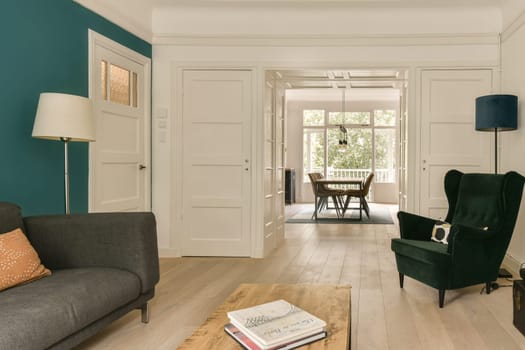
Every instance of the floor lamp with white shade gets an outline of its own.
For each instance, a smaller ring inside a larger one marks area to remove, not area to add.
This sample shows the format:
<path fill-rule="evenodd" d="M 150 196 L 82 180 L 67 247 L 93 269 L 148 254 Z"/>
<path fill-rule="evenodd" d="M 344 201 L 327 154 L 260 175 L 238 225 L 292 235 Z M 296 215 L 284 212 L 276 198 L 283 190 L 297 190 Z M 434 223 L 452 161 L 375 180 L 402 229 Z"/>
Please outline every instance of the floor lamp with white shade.
<path fill-rule="evenodd" d="M 88 142 L 95 141 L 95 129 L 92 104 L 88 98 L 74 95 L 58 93 L 41 93 L 40 96 L 33 128 L 32 136 L 37 138 L 62 141 L 64 144 L 64 178 L 65 200 L 65 213 L 70 215 L 69 180 L 68 157 L 68 143 L 72 141 L 83 142 Z"/>

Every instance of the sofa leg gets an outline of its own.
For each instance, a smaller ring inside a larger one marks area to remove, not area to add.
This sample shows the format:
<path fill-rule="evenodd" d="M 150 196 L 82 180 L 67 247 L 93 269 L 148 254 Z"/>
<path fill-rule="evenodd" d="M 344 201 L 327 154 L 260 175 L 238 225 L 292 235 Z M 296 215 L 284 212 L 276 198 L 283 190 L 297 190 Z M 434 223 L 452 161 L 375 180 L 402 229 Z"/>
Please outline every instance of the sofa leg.
<path fill-rule="evenodd" d="M 401 273 L 399 273 L 399 280 L 400 288 L 403 288 L 404 282 L 404 275 Z"/>
<path fill-rule="evenodd" d="M 445 291 L 444 289 L 440 289 L 439 292 L 439 307 L 442 308 L 443 308 L 444 303 Z"/>
<path fill-rule="evenodd" d="M 491 290 L 491 282 L 486 282 L 486 287 L 485 285 L 486 290 L 486 294 L 490 294 Z"/>
<path fill-rule="evenodd" d="M 148 303 L 146 303 L 142 305 L 140 309 L 141 309 L 141 322 L 146 324 L 149 323 L 149 308 Z"/>

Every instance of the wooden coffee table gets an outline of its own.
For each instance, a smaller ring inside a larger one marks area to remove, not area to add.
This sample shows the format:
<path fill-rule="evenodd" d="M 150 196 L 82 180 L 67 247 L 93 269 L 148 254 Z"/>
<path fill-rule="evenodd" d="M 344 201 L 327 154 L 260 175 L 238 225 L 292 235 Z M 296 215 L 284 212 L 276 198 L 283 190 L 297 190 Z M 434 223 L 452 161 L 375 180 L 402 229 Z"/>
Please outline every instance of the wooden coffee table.
<path fill-rule="evenodd" d="M 351 322 L 350 317 L 350 285 L 305 285 L 283 284 L 241 284 L 212 314 L 197 330 L 178 347 L 179 350 L 208 350 L 212 349 L 229 350 L 238 350 L 243 348 L 224 331 L 224 326 L 228 321 L 227 312 L 234 310 L 253 306 L 279 299 L 283 299 L 326 321 L 328 336 L 324 339 L 301 347 L 301 349 L 320 350 L 347 350 L 351 348 L 350 329 Z"/>

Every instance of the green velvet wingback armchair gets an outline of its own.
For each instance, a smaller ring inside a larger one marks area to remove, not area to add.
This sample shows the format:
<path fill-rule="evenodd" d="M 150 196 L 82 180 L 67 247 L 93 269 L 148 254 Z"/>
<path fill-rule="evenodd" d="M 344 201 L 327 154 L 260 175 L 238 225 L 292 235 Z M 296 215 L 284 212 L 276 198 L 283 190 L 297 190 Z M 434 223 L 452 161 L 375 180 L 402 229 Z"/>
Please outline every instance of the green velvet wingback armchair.
<path fill-rule="evenodd" d="M 449 207 L 445 221 L 451 224 L 448 244 L 431 241 L 432 230 L 437 220 L 401 211 L 398 214 L 401 238 L 392 239 L 391 248 L 395 253 L 400 285 L 403 289 L 404 275 L 408 276 L 439 290 L 439 306 L 443 307 L 445 290 L 456 289 L 482 283 L 486 283 L 486 293 L 490 293 L 491 283 L 497 279 L 499 269 L 512 236 L 520 205 L 525 178 L 514 171 L 503 175 L 489 174 L 464 174 L 456 170 L 451 170 L 445 175 L 444 184 Z"/>

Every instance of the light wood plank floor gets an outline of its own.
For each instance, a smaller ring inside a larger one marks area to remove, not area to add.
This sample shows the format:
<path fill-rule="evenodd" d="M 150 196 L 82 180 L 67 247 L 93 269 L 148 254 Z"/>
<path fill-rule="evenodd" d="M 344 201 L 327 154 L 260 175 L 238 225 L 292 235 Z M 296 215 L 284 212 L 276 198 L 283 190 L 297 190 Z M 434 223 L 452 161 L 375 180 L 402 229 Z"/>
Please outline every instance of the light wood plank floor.
<path fill-rule="evenodd" d="M 323 283 L 350 284 L 352 288 L 352 349 L 365 350 L 407 349 L 412 350 L 451 349 L 502 350 L 525 349 L 525 337 L 515 329 L 512 323 L 512 288 L 501 288 L 488 295 L 480 295 L 481 285 L 446 293 L 444 309 L 438 309 L 437 291 L 409 278 L 405 278 L 405 288 L 400 290 L 394 256 L 390 249 L 390 239 L 398 236 L 397 225 L 286 224 L 286 242 L 266 259 L 222 258 L 161 258 L 161 278 L 157 288 L 157 294 L 150 304 L 151 321 L 146 325 L 141 323 L 139 310 L 128 314 L 82 345 L 77 349 L 174 349 L 199 326 L 214 309 L 241 283 Z M 290 216 L 300 206 L 291 206 L 286 208 Z M 512 283 L 501 279 L 500 284 L 507 285 Z"/>

